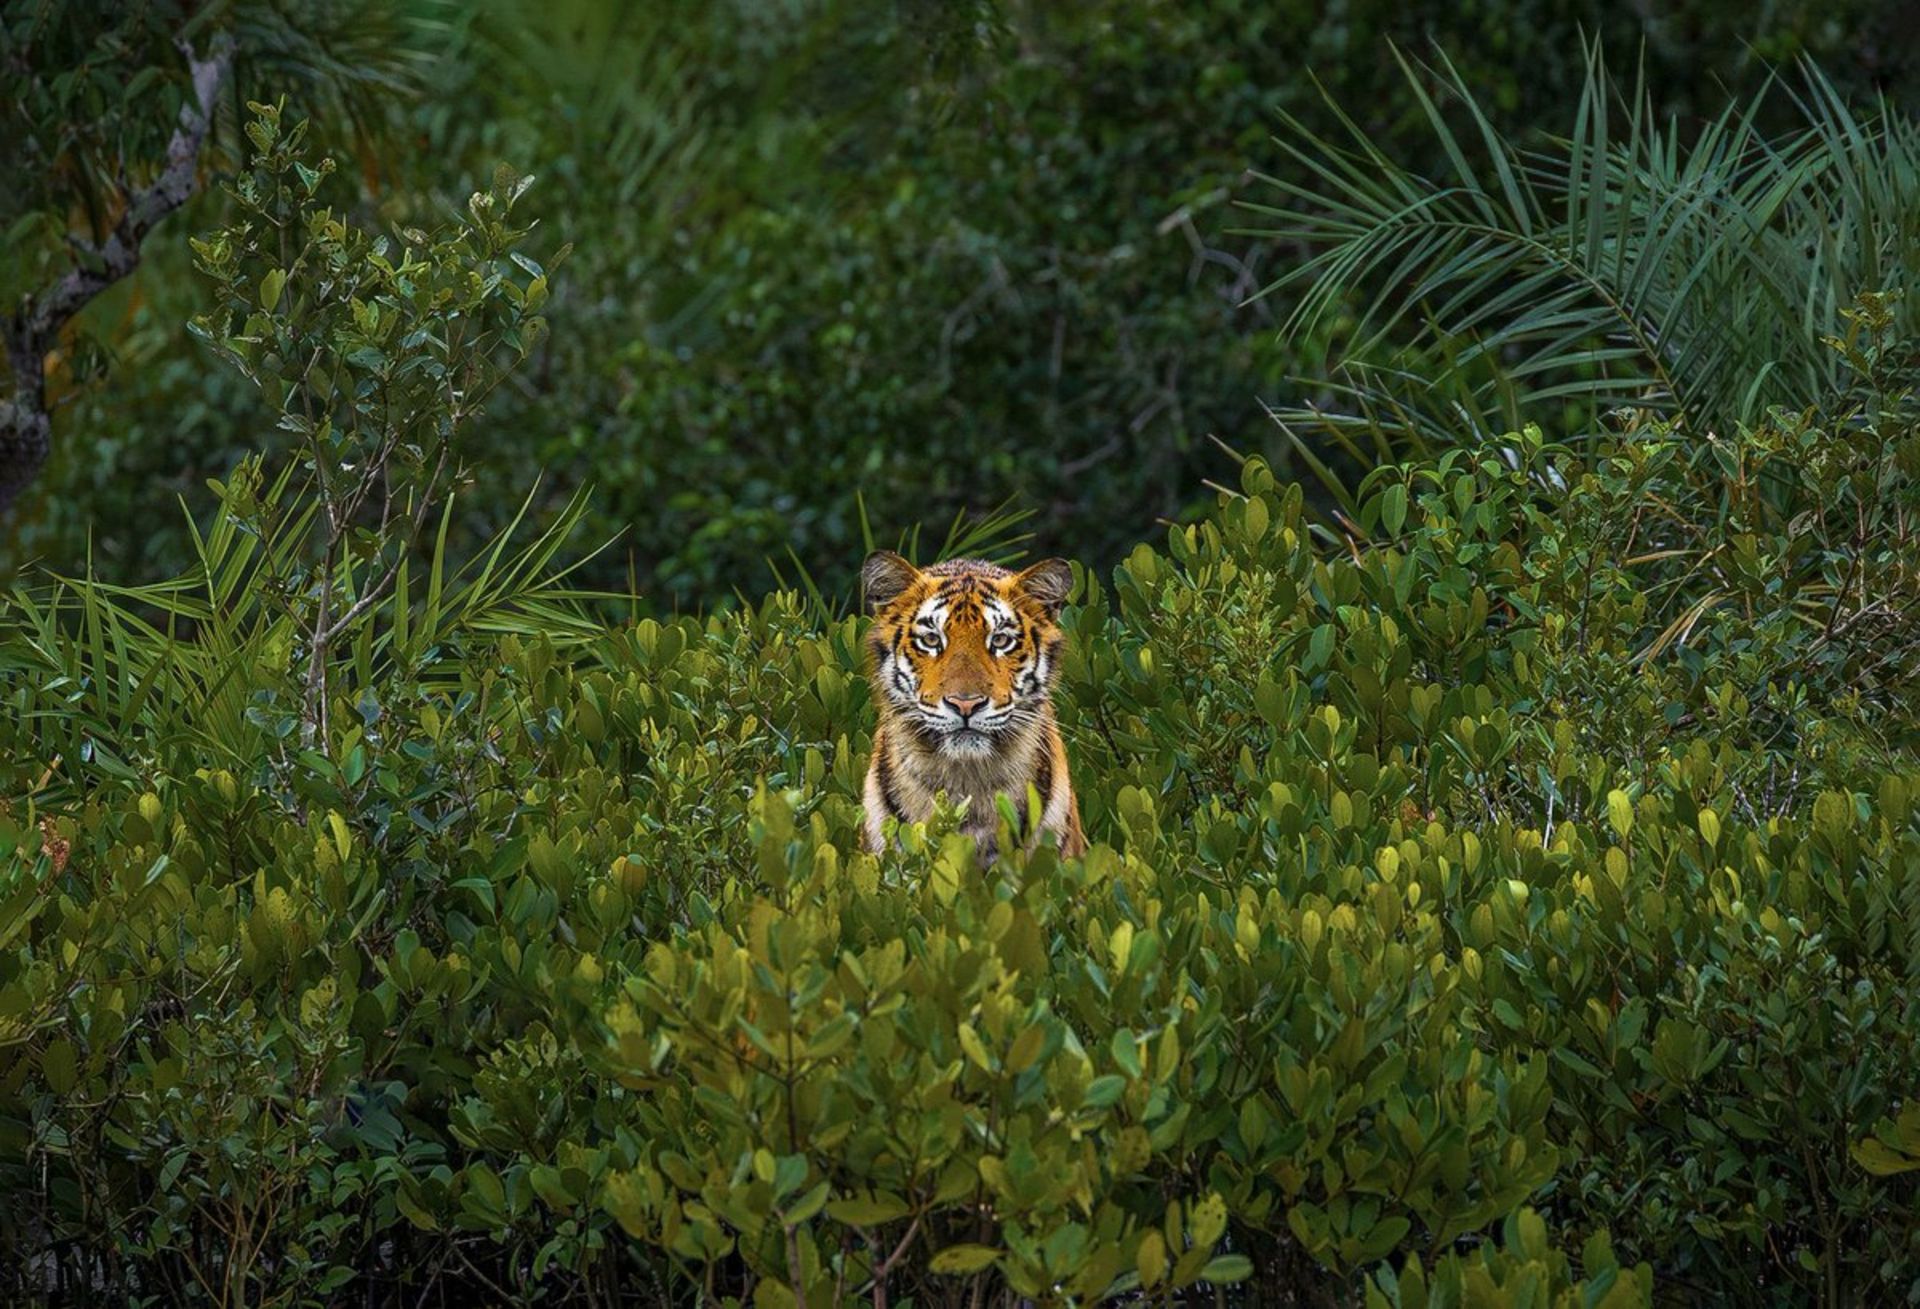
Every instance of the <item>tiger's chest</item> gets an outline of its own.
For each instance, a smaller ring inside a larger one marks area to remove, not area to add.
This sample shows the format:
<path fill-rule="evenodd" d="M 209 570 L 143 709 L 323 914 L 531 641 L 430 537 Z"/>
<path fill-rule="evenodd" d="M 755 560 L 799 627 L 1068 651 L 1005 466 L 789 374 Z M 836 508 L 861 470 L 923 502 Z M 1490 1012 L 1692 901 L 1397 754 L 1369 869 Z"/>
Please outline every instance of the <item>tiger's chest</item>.
<path fill-rule="evenodd" d="M 944 795 L 949 803 L 965 808 L 957 830 L 973 839 L 984 860 L 990 860 L 998 845 L 1002 797 L 1010 802 L 1020 836 L 1031 840 L 1030 792 L 1039 796 L 1043 826 L 1053 817 L 1055 784 L 1050 743 L 1044 734 L 1036 734 L 1015 754 L 983 765 L 957 766 L 892 750 L 884 740 L 880 742 L 870 770 L 867 799 L 869 848 L 880 849 L 883 817 L 914 823 L 932 817 L 938 798 Z"/>

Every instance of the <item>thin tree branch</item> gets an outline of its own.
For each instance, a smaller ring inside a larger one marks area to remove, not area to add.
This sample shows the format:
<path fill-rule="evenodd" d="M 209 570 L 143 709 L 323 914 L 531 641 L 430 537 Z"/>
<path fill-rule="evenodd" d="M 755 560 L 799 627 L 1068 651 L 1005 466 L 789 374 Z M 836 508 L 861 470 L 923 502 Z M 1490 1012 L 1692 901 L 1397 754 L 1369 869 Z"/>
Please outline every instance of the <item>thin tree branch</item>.
<path fill-rule="evenodd" d="M 181 108 L 161 172 L 149 185 L 131 193 L 114 228 L 100 244 L 74 243 L 84 258 L 41 295 L 28 297 L 4 322 L 5 351 L 15 381 L 12 400 L 0 403 L 0 514 L 39 472 L 51 449 L 51 419 L 46 399 L 45 360 L 68 323 L 103 291 L 131 274 L 139 264 L 141 245 L 153 228 L 197 191 L 200 153 L 210 128 L 214 106 L 231 70 L 234 40 L 224 33 L 215 36 L 203 56 L 183 42 L 179 46 L 187 60 L 193 92 Z"/>

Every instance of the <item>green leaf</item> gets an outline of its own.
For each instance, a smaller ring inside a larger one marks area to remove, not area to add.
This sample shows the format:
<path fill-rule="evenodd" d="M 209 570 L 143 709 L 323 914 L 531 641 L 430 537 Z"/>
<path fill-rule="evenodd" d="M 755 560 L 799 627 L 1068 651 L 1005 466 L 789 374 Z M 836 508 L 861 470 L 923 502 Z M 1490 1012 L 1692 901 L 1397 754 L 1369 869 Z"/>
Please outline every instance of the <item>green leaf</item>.
<path fill-rule="evenodd" d="M 803 1224 L 818 1214 L 826 1203 L 831 1187 L 829 1181 L 823 1179 L 805 1193 L 782 1213 L 782 1221 L 788 1225 Z"/>
<path fill-rule="evenodd" d="M 865 1197 L 851 1197 L 832 1200 L 826 1206 L 827 1212 L 834 1220 L 856 1226 L 871 1226 L 890 1222 L 903 1217 L 911 1211 L 904 1200 L 890 1192 L 881 1191 Z"/>
<path fill-rule="evenodd" d="M 796 1154 L 780 1156 L 775 1165 L 772 1181 L 776 1200 L 792 1192 L 805 1181 L 809 1170 L 806 1156 Z"/>
<path fill-rule="evenodd" d="M 966 1275 L 979 1272 L 991 1265 L 1000 1257 L 1002 1252 L 994 1248 L 976 1244 L 963 1244 L 947 1247 L 932 1257 L 930 1268 L 934 1273 L 948 1275 Z"/>
<path fill-rule="evenodd" d="M 1609 792 L 1606 800 L 1609 823 L 1619 838 L 1624 841 L 1631 833 L 1634 823 L 1634 809 L 1630 798 L 1623 790 L 1614 789 Z"/>
<path fill-rule="evenodd" d="M 74 1045 L 66 1039 L 57 1039 L 49 1043 L 40 1056 L 41 1072 L 48 1085 L 56 1094 L 65 1095 L 73 1091 L 77 1083 L 77 1055 Z"/>
<path fill-rule="evenodd" d="M 551 1207 L 563 1212 L 571 1209 L 580 1200 L 566 1187 L 561 1175 L 561 1170 L 550 1165 L 536 1165 L 528 1172 L 528 1179 L 537 1195 Z"/>
<path fill-rule="evenodd" d="M 495 887 L 490 880 L 482 876 L 472 876 L 457 880 L 450 885 L 452 889 L 469 891 L 483 903 L 489 913 L 496 913 Z"/>
<path fill-rule="evenodd" d="M 1239 1254 L 1227 1254 L 1214 1257 L 1201 1268 L 1201 1280 L 1215 1285 L 1232 1284 L 1246 1280 L 1253 1272 L 1252 1262 L 1247 1256 Z"/>
<path fill-rule="evenodd" d="M 1905 1154 L 1892 1149 L 1873 1137 L 1855 1143 L 1851 1150 L 1854 1160 L 1869 1172 L 1877 1176 L 1893 1176 L 1920 1169 L 1920 1157 Z"/>
<path fill-rule="evenodd" d="M 1389 535 L 1398 537 L 1406 521 L 1408 505 L 1408 491 L 1405 483 L 1395 483 L 1387 488 L 1381 498 L 1381 519 Z"/>

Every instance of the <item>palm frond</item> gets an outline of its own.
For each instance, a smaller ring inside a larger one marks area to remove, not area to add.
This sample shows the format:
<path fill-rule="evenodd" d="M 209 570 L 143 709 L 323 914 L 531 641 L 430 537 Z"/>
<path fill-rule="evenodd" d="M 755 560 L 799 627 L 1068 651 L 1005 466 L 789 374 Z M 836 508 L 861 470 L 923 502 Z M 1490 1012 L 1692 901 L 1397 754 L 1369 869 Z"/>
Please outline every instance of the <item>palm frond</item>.
<path fill-rule="evenodd" d="M 54 792 L 83 792 L 86 777 L 138 778 L 145 758 L 190 741 L 197 754 L 246 769 L 275 747 L 290 716 L 273 710 L 294 691 L 304 629 L 286 600 L 289 589 L 326 584 L 303 569 L 300 554 L 315 504 L 291 465 L 258 492 L 267 528 L 257 531 L 226 511 L 191 529 L 196 551 L 195 566 L 178 577 L 136 587 L 109 583 L 92 574 L 47 577 L 0 594 L 0 693 L 15 721 L 30 726 Z M 527 506 L 472 559 L 457 567 L 448 558 L 445 528 L 422 561 L 428 581 L 420 587 L 409 559 L 393 589 L 338 652 L 336 693 L 352 701 L 362 689 L 402 681 L 431 693 L 459 682 L 461 643 L 511 635 L 545 640 L 562 649 L 586 647 L 607 635 L 601 607 L 625 598 L 572 587 L 568 579 L 600 550 L 564 554 L 586 516 L 587 494 L 577 493 L 537 531 L 526 530 Z M 363 582 L 350 560 L 330 583 L 350 597 Z M 142 759 L 116 754 L 115 742 L 141 742 Z"/>
<path fill-rule="evenodd" d="M 1283 331 L 1305 334 L 1337 321 L 1346 343 L 1337 376 L 1306 384 L 1325 401 L 1273 410 L 1293 445 L 1313 437 L 1363 466 L 1446 444 L 1471 444 L 1521 424 L 1569 413 L 1581 426 L 1618 407 L 1665 414 L 1683 431 L 1704 433 L 1755 420 L 1774 404 L 1808 404 L 1838 384 L 1835 356 L 1823 343 L 1858 292 L 1905 285 L 1920 262 L 1920 128 L 1886 111 L 1859 116 L 1813 66 L 1802 68 L 1801 126 L 1770 137 L 1759 128 L 1759 106 L 1776 88 L 1730 107 L 1683 139 L 1675 123 L 1656 121 L 1643 85 L 1619 93 L 1594 50 L 1567 136 L 1526 145 L 1497 130 L 1462 77 L 1443 57 L 1435 69 L 1400 60 L 1433 146 L 1429 171 L 1409 169 L 1345 117 L 1346 139 L 1329 140 L 1289 117 L 1279 145 L 1293 169 L 1262 180 L 1278 198 L 1247 207 L 1265 220 L 1253 232 L 1304 246 L 1309 256 L 1261 292 L 1298 297 Z"/>

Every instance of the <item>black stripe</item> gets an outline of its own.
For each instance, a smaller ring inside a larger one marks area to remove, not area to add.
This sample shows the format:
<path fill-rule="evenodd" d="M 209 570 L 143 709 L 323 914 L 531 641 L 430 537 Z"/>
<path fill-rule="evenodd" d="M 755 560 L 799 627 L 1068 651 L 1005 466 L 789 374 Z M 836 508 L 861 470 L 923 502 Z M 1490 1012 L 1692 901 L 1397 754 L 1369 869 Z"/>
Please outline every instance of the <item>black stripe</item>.
<path fill-rule="evenodd" d="M 875 767 L 883 802 L 889 815 L 897 819 L 904 818 L 903 811 L 895 793 L 892 767 L 885 748 L 875 748 Z"/>
<path fill-rule="evenodd" d="M 1039 756 L 1034 784 L 1039 795 L 1042 806 L 1042 820 L 1050 802 L 1053 779 L 1053 766 L 1049 741 L 1043 740 L 1040 746 Z"/>

